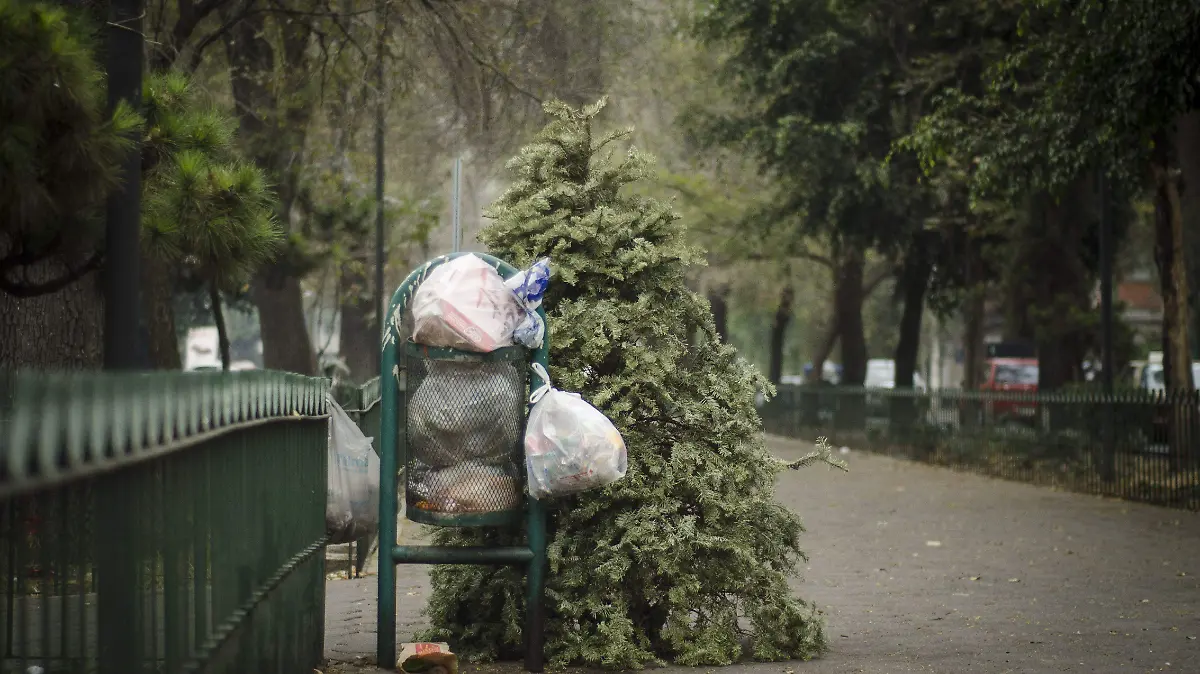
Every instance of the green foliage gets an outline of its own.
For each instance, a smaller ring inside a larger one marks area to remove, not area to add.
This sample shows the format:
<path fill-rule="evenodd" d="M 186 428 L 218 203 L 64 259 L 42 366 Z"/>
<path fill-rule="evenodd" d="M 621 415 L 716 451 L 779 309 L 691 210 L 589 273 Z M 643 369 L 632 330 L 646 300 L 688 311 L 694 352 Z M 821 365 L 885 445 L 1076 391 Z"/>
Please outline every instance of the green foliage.
<path fill-rule="evenodd" d="M 140 121 L 125 105 L 110 116 L 106 112 L 107 99 L 104 74 L 93 55 L 93 36 L 83 17 L 60 5 L 23 0 L 0 0 L 0 109 L 0 231 L 25 264 L 57 251 L 65 239 L 72 245 L 92 243 L 103 233 L 95 218 L 90 217 L 120 180 L 119 165 L 123 153 L 130 148 L 129 137 Z"/>
<path fill-rule="evenodd" d="M 190 267 L 200 277 L 226 291 L 237 291 L 261 265 L 272 258 L 284 238 L 274 218 L 276 201 L 262 170 L 239 158 L 233 144 L 235 120 L 207 104 L 184 76 L 174 73 L 152 75 L 145 84 L 146 124 L 143 151 L 144 193 L 143 204 L 143 243 L 152 254 L 174 263 Z"/>
<path fill-rule="evenodd" d="M 869 12 L 861 4 L 815 3 L 804 0 L 747 3 L 736 0 L 711 1 L 695 26 L 705 41 L 731 51 L 724 65 L 729 82 L 746 96 L 746 105 L 709 118 L 699 125 L 701 136 L 718 143 L 739 145 L 750 151 L 785 186 L 775 219 L 796 216 L 806 232 L 827 234 L 860 244 L 889 243 L 906 236 L 902 228 L 891 227 L 882 212 L 896 207 L 885 160 L 890 150 L 900 101 L 892 87 L 897 63 L 886 51 L 887 35 L 868 18 Z"/>
<path fill-rule="evenodd" d="M 592 121 L 603 103 L 579 111 L 557 102 L 544 107 L 553 120 L 510 164 L 516 181 L 488 212 L 495 221 L 480 237 L 493 253 L 520 266 L 549 255 L 556 273 L 545 298 L 551 338 L 551 373 L 558 387 L 579 392 L 617 424 L 629 448 L 629 472 L 624 479 L 598 492 L 551 500 L 548 653 L 554 663 L 636 668 L 667 659 L 683 665 L 725 665 L 741 657 L 740 637 L 749 637 L 756 660 L 812 658 L 827 647 L 818 610 L 793 595 L 787 582 L 804 556 L 798 544 L 801 521 L 774 501 L 775 476 L 784 467 L 767 454 L 754 401 L 755 390 L 771 387 L 717 337 L 706 302 L 685 287 L 685 273 L 699 258 L 670 206 L 623 189 L 650 175 L 650 159 L 633 149 L 615 162 L 613 146 L 626 132 L 593 136 Z M 522 573 L 473 567 L 441 567 L 432 572 L 434 591 L 428 610 L 433 626 L 423 638 L 450 640 L 460 652 L 475 658 L 496 658 L 519 652 L 524 598 Z M 436 534 L 438 544 L 494 544 L 511 539 L 510 534 L 447 529 Z"/>
<path fill-rule="evenodd" d="M 1194 84 L 1200 69 L 1200 6 L 1188 0 L 1132 0 L 1115 3 L 1090 0 L 1068 3 L 1057 0 L 1021 0 L 1019 36 L 983 62 L 985 87 L 979 90 L 946 89 L 937 104 L 916 128 L 909 144 L 920 152 L 925 167 L 930 170 L 953 159 L 971 164 L 972 186 L 977 196 L 1018 194 L 1039 189 L 1058 191 L 1082 171 L 1097 165 L 1129 182 L 1139 183 L 1154 133 L 1167 125 L 1176 114 L 1196 107 Z"/>

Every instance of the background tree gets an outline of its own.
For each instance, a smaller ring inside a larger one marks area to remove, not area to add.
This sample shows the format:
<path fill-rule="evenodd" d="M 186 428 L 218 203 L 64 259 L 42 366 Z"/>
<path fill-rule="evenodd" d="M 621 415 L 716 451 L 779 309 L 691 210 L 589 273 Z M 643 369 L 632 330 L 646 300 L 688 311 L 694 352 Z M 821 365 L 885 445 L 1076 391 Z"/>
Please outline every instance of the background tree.
<path fill-rule="evenodd" d="M 1029 228 L 1014 236 L 1034 256 L 1054 246 L 1056 264 L 1049 267 L 1030 257 L 1020 260 L 1035 276 L 1009 285 L 1011 290 L 1039 296 L 1041 316 L 1026 316 L 1049 353 L 1042 384 L 1049 389 L 1071 379 L 1088 321 L 1077 312 L 1063 312 L 1054 301 L 1083 305 L 1096 258 L 1092 252 L 1100 205 L 1094 186 L 1096 171 L 1109 174 L 1110 208 L 1121 233 L 1131 217 L 1127 205 L 1139 186 L 1154 186 L 1162 214 L 1159 240 L 1161 289 L 1168 308 L 1164 315 L 1164 350 L 1180 361 L 1188 350 L 1186 300 L 1186 271 L 1175 246 L 1185 246 L 1181 228 L 1184 208 L 1177 192 L 1179 145 L 1188 143 L 1189 112 L 1195 108 L 1191 93 L 1198 62 L 1194 41 L 1197 9 L 1187 3 L 1067 3 L 1032 1 L 1021 4 L 1023 31 L 1003 50 L 980 63 L 985 86 L 977 90 L 948 89 L 917 128 L 917 144 L 928 167 L 954 161 L 971 167 L 969 184 L 976 198 L 1004 198 L 1024 213 L 1018 220 Z M 1191 388 L 1190 367 L 1176 368 L 1168 386 Z M 1048 344 L 1054 340 L 1069 347 L 1062 355 Z M 1057 237 L 1040 245 L 1032 242 L 1041 236 Z"/>
<path fill-rule="evenodd" d="M 221 300 L 221 294 L 239 291 L 262 265 L 272 259 L 283 237 L 274 219 L 275 199 L 261 170 L 239 158 L 234 147 L 234 120 L 204 103 L 181 74 L 152 75 L 146 86 L 145 104 L 148 133 L 143 148 L 143 167 L 146 196 L 143 200 L 143 241 L 151 260 L 192 277 L 208 296 L 218 334 L 222 363 L 227 370 L 230 364 L 229 341 Z M 165 327 L 171 331 L 153 342 L 163 344 L 178 361 L 173 315 Z M 147 288 L 147 297 L 156 295 L 154 288 Z"/>
<path fill-rule="evenodd" d="M 0 317 L 0 364 L 51 367 L 95 367 L 101 363 L 103 304 L 92 274 L 102 263 L 103 220 L 98 214 L 109 191 L 119 182 L 118 162 L 128 146 L 124 138 L 139 123 L 136 114 L 123 106 L 109 117 L 104 75 L 94 56 L 94 35 L 87 17 L 64 7 L 46 3 L 0 0 L 0 38 L 6 46 L 4 58 L 0 58 L 0 122 L 6 140 L 0 144 Z"/>
<path fill-rule="evenodd" d="M 749 636 L 756 659 L 812 658 L 826 647 L 817 609 L 793 596 L 786 582 L 803 556 L 798 546 L 800 520 L 774 503 L 774 479 L 779 466 L 766 452 L 753 402 L 755 389 L 767 385 L 718 337 L 705 301 L 685 287 L 686 269 L 700 259 L 668 204 L 622 193 L 622 188 L 648 175 L 648 159 L 634 150 L 615 163 L 610 158 L 624 133 L 594 134 L 591 123 L 600 105 L 580 111 L 554 102 L 545 108 L 554 120 L 511 164 L 518 179 L 489 212 L 496 222 L 481 237 L 492 252 L 519 265 L 550 255 L 556 274 L 546 298 L 552 338 L 551 374 L 561 388 L 580 392 L 618 424 L 629 448 L 630 468 L 626 478 L 601 491 L 550 502 L 551 616 L 546 648 L 554 662 L 636 668 L 663 658 L 687 665 L 726 664 L 740 657 L 742 634 Z M 521 576 L 513 571 L 455 567 L 435 570 L 429 613 L 434 625 L 426 638 L 452 639 L 465 654 L 487 657 L 507 656 L 520 648 Z M 478 544 L 506 534 L 449 529 L 435 534 L 440 544 Z"/>

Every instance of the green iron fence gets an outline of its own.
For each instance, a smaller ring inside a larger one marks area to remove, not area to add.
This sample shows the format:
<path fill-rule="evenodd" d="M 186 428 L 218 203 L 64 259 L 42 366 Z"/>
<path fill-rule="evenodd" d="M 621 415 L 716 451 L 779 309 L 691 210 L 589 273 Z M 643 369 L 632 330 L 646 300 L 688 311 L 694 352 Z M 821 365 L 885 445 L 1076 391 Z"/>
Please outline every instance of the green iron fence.
<path fill-rule="evenodd" d="M 812 440 L 825 435 L 835 447 L 846 446 L 1003 478 L 1184 509 L 1200 510 L 1200 395 L 1196 392 L 1167 393 L 1132 390 L 1109 395 L 1089 392 L 1026 395 L 943 390 L 927 393 L 899 390 L 786 385 L 761 409 L 767 433 Z"/>
<path fill-rule="evenodd" d="M 228 374 L 0 374 L 0 603 L 0 672 L 44 672 L 122 674 L 133 672 L 312 672 L 323 656 L 324 580 L 323 560 L 327 425 L 327 381 L 280 373 L 248 372 Z"/>

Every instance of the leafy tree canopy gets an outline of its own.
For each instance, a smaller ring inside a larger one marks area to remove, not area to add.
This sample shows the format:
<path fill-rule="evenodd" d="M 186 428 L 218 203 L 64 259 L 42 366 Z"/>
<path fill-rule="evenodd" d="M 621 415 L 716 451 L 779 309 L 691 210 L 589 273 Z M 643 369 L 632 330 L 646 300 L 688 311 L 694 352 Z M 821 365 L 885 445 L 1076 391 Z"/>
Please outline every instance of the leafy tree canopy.
<path fill-rule="evenodd" d="M 1039 189 L 1058 191 L 1085 170 L 1100 166 L 1136 183 L 1143 178 L 1142 167 L 1152 146 L 1153 134 L 1166 126 L 1177 113 L 1196 107 L 1195 81 L 1200 65 L 1200 6 L 1186 0 L 1123 0 L 1119 2 L 1043 0 L 1024 0 L 1021 5 L 1019 36 L 1003 53 L 995 54 L 984 64 L 986 88 L 976 91 L 947 88 L 930 114 L 918 125 L 908 143 L 919 151 L 927 171 L 951 162 L 969 164 L 975 196 L 1016 195 Z"/>

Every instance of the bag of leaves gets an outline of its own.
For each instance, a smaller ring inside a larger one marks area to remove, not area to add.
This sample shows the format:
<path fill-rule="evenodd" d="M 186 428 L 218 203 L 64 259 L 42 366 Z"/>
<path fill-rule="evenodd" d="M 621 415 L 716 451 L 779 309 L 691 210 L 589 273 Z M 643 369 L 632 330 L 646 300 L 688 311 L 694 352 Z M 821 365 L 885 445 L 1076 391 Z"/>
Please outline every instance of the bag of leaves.
<path fill-rule="evenodd" d="M 329 429 L 326 528 L 329 544 L 349 543 L 375 531 L 378 526 L 380 463 L 372 447 L 372 438 L 365 436 L 357 425 L 333 399 L 329 396 L 330 414 Z"/>
<path fill-rule="evenodd" d="M 536 499 L 585 491 L 604 486 L 623 478 L 627 469 L 627 451 L 620 433 L 608 418 L 579 395 L 552 388 L 548 374 L 540 364 L 534 363 L 532 368 L 545 384 L 532 394 L 530 400 L 533 405 L 528 418 L 525 439 L 526 462 L 529 493 Z"/>

